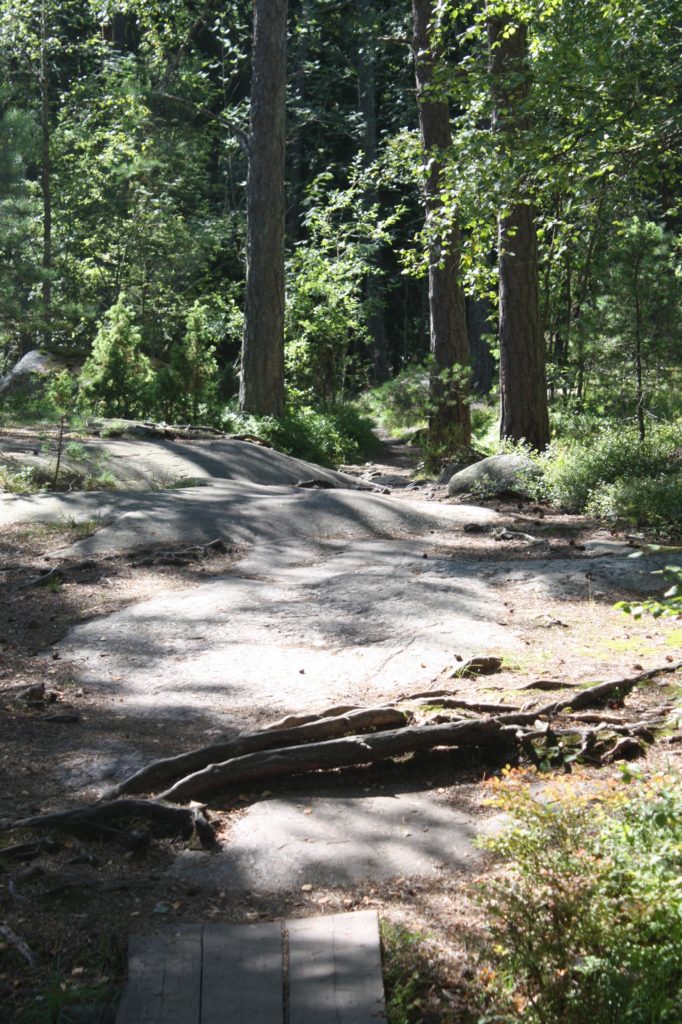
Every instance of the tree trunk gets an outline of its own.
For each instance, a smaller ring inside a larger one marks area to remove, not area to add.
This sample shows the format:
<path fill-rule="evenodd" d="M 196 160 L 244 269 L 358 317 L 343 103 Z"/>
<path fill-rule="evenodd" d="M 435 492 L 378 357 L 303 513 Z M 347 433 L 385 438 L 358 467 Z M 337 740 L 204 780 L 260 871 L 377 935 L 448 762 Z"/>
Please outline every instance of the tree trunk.
<path fill-rule="evenodd" d="M 41 188 L 43 212 L 42 283 L 43 329 L 43 344 L 49 350 L 52 340 L 52 210 L 50 130 L 49 108 L 50 102 L 50 87 L 47 48 L 49 33 L 46 4 L 44 0 L 41 6 L 40 71 L 41 123 Z"/>
<path fill-rule="evenodd" d="M 431 413 L 429 419 L 429 443 L 432 449 L 443 452 L 470 442 L 471 432 L 467 388 L 461 377 L 470 364 L 464 293 L 460 281 L 460 260 L 461 240 L 458 225 L 454 222 L 449 226 L 447 239 L 436 223 L 443 211 L 441 188 L 443 155 L 451 144 L 450 118 L 447 102 L 433 94 L 433 71 L 438 55 L 431 46 L 430 27 L 433 17 L 434 0 L 413 0 L 415 66 L 419 120 L 426 167 L 425 188 L 427 229 L 429 235 L 429 280 L 430 348 L 433 359 L 430 387 Z"/>
<path fill-rule="evenodd" d="M 242 411 L 265 415 L 281 415 L 284 404 L 284 263 L 285 201 L 284 193 L 287 0 L 254 0 L 254 31 L 247 197 L 247 260 L 245 318 L 240 389 L 240 407 Z"/>
<path fill-rule="evenodd" d="M 545 364 L 545 342 L 540 316 L 536 227 L 532 204 L 514 201 L 508 214 L 498 219 L 500 382 L 501 410 L 500 436 L 517 441 L 525 440 L 536 449 L 544 449 L 550 440 Z M 529 87 L 526 73 L 527 43 L 526 28 L 522 25 L 513 25 L 507 17 L 490 18 L 488 25 L 495 106 L 494 128 L 503 139 L 504 146 L 511 148 L 517 144 L 516 135 L 529 127 L 524 107 Z"/>
<path fill-rule="evenodd" d="M 304 30 L 312 16 L 309 0 L 302 0 L 295 14 L 295 34 L 296 47 L 293 59 L 295 67 L 289 100 L 290 104 L 289 138 L 287 144 L 287 188 L 286 233 L 287 245 L 292 246 L 301 238 L 303 205 L 305 156 L 304 141 L 304 117 L 302 113 L 305 105 L 308 74 L 307 64 L 310 46 L 310 33 Z"/>
<path fill-rule="evenodd" d="M 377 153 L 376 87 L 375 64 L 375 42 L 376 28 L 374 20 L 374 5 L 372 0 L 357 0 L 359 25 L 361 30 L 360 44 L 358 48 L 358 93 L 359 107 L 363 122 L 362 151 L 365 166 L 369 166 L 375 161 Z M 386 335 L 385 314 L 380 274 L 370 270 L 365 287 L 365 296 L 367 312 L 367 324 L 372 343 L 373 382 L 379 385 L 389 379 L 389 366 Z M 367 197 L 370 204 L 376 201 L 376 194 L 372 193 Z M 382 255 L 379 251 L 374 261 L 376 265 L 380 265 Z"/>
<path fill-rule="evenodd" d="M 474 393 L 485 396 L 490 394 L 493 384 L 493 376 L 495 365 L 486 337 L 493 332 L 493 327 L 491 322 L 493 318 L 493 310 L 490 301 L 486 298 L 467 298 L 466 305 L 467 328 L 472 361 L 472 389 Z"/>

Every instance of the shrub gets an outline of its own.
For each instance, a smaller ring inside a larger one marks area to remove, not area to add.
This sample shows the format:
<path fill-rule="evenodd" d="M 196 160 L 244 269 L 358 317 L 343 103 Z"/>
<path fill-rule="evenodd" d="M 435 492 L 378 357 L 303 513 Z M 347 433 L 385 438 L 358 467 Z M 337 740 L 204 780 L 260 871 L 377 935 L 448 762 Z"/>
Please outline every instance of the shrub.
<path fill-rule="evenodd" d="M 410 364 L 391 380 L 365 393 L 359 400 L 359 405 L 362 410 L 376 419 L 380 426 L 389 431 L 399 431 L 415 427 L 425 426 L 429 403 L 429 371 L 424 365 Z"/>
<path fill-rule="evenodd" d="M 371 420 L 361 415 L 352 405 L 342 405 L 329 412 L 317 412 L 306 407 L 289 410 L 281 418 L 248 416 L 228 412 L 223 424 L 225 431 L 237 433 L 249 433 L 268 441 L 276 448 L 288 454 L 326 466 L 332 466 L 365 458 L 378 450 L 379 442 L 373 433 Z"/>
<path fill-rule="evenodd" d="M 662 570 L 654 570 L 651 575 L 661 575 L 670 585 L 661 598 L 649 598 L 638 602 L 626 601 L 619 602 L 614 606 L 638 619 L 645 613 L 650 614 L 655 618 L 664 617 L 682 617 L 682 565 L 668 565 Z"/>
<path fill-rule="evenodd" d="M 609 423 L 602 426 L 601 432 L 587 438 L 554 442 L 541 460 L 544 473 L 544 492 L 554 504 L 569 511 L 582 511 L 588 508 L 600 514 L 607 514 L 615 508 L 614 500 L 617 496 L 624 508 L 631 501 L 641 524 L 657 524 L 673 511 L 676 472 L 675 453 L 682 444 L 682 424 L 664 424 L 653 428 L 643 442 L 639 439 L 636 429 Z M 653 498 L 652 515 L 647 514 L 646 502 Z M 618 518 L 628 519 L 627 515 Z"/>
<path fill-rule="evenodd" d="M 197 300 L 189 310 L 186 320 L 186 331 L 184 337 L 172 347 L 170 365 L 159 374 L 159 396 L 167 418 L 172 422 L 177 422 L 179 418 L 196 424 L 201 416 L 207 421 L 214 419 L 219 369 L 215 355 L 214 334 L 207 307 Z"/>
<path fill-rule="evenodd" d="M 81 372 L 80 396 L 83 403 L 102 415 L 117 416 L 127 419 L 147 415 L 153 402 L 154 376 L 150 361 L 141 351 L 141 331 L 134 321 L 134 313 L 122 294 L 116 303 L 111 307 L 99 329 L 93 344 L 92 354 L 86 361 Z"/>
<path fill-rule="evenodd" d="M 624 477 L 610 484 L 604 485 L 590 496 L 586 506 L 588 512 L 608 519 L 616 523 L 626 523 L 633 526 L 651 526 L 661 529 L 671 529 L 676 532 L 682 531 L 682 473 L 668 475 L 649 476 L 630 479 Z"/>
<path fill-rule="evenodd" d="M 496 803 L 508 813 L 512 822 L 504 833 L 486 843 L 505 864 L 502 878 L 487 884 L 483 899 L 490 921 L 490 970 L 487 996 L 494 1009 L 481 1020 L 533 1024 L 671 1024 L 682 1019 L 682 962 L 679 956 L 682 940 L 682 798 L 678 778 L 659 777 L 647 783 L 624 774 L 624 784 L 578 798 L 573 783 L 558 784 L 535 800 L 528 784 L 499 785 Z"/>

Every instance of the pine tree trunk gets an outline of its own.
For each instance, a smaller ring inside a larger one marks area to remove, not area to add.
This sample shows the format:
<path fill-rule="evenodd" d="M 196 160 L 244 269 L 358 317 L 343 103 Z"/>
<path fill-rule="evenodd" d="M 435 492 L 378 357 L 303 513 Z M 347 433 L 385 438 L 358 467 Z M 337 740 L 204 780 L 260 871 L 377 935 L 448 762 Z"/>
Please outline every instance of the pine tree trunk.
<path fill-rule="evenodd" d="M 545 343 L 540 314 L 536 227 L 532 205 L 516 201 L 508 214 L 498 219 L 500 383 L 501 409 L 500 436 L 517 441 L 524 440 L 537 449 L 544 449 L 550 440 L 545 363 Z M 508 17 L 490 18 L 488 26 L 495 107 L 494 128 L 503 138 L 507 147 L 516 145 L 516 135 L 529 127 L 524 107 L 530 90 L 526 73 L 527 39 L 525 26 L 512 24 Z"/>
<path fill-rule="evenodd" d="M 462 382 L 443 379 L 453 367 L 469 367 L 469 351 L 464 294 L 460 279 L 460 262 L 461 240 L 458 225 L 452 222 L 445 240 L 440 229 L 431 233 L 429 259 L 430 349 L 433 359 L 430 387 L 431 413 L 429 419 L 429 445 L 433 451 L 446 451 L 469 443 L 471 436 L 470 418 L 466 387 Z M 442 212 L 442 157 L 451 144 L 450 116 L 447 102 L 437 97 L 433 90 L 433 68 L 438 55 L 432 49 L 429 30 L 433 17 L 434 0 L 413 0 L 415 68 L 420 129 L 427 171 L 425 184 L 427 231 Z"/>
<path fill-rule="evenodd" d="M 359 107 L 363 122 L 362 150 L 365 166 L 370 166 L 376 159 L 377 149 L 376 86 L 375 63 L 375 40 L 376 30 L 373 0 L 357 0 L 360 29 L 362 33 L 358 50 L 358 93 Z M 380 384 L 389 379 L 389 365 L 385 319 L 384 298 L 380 274 L 370 271 L 366 281 L 365 294 L 368 313 L 367 324 L 372 343 L 373 380 L 374 384 Z M 373 193 L 368 196 L 368 203 L 375 203 L 376 197 Z M 373 259 L 376 266 L 380 265 L 381 253 Z"/>
<path fill-rule="evenodd" d="M 41 102 L 41 189 L 43 212 L 42 284 L 43 328 L 43 345 L 49 350 L 52 340 L 52 266 L 53 262 L 52 249 L 52 179 L 50 136 L 50 86 L 47 47 L 49 30 L 46 0 L 42 1 L 41 10 L 40 67 L 39 79 Z"/>
<path fill-rule="evenodd" d="M 240 390 L 240 407 L 242 411 L 265 415 L 281 415 L 284 403 L 284 267 L 285 199 L 284 194 L 287 0 L 254 0 L 254 31 L 247 197 L 247 262 L 245 318 Z"/>
<path fill-rule="evenodd" d="M 492 391 L 495 363 L 486 337 L 493 332 L 493 310 L 491 302 L 486 298 L 467 298 L 466 303 L 467 328 L 472 361 L 472 391 L 476 394 L 487 396 Z"/>

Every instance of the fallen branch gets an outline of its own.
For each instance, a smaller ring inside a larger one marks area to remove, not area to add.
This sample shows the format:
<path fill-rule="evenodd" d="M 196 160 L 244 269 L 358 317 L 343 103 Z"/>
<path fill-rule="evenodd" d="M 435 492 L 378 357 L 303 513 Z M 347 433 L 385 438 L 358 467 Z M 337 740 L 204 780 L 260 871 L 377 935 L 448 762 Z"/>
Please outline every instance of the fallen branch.
<path fill-rule="evenodd" d="M 7 925 L 0 925 L 0 936 L 7 942 L 14 947 L 17 951 L 29 964 L 34 969 L 37 965 L 37 961 L 35 955 L 25 942 Z"/>
<path fill-rule="evenodd" d="M 232 740 L 196 749 L 175 757 L 159 760 L 145 767 L 118 785 L 111 795 L 149 792 L 203 769 L 209 765 L 265 750 L 329 739 L 384 728 L 399 728 L 407 723 L 407 713 L 392 708 L 357 709 L 332 717 L 317 719 L 291 728 L 274 731 L 274 727 L 254 733 L 240 734 Z"/>
<path fill-rule="evenodd" d="M 0 851 L 0 861 L 23 861 L 35 859 L 43 853 L 53 853 L 60 849 L 59 844 L 47 838 L 43 838 L 32 842 L 24 842 L 1 848 Z"/>
<path fill-rule="evenodd" d="M 378 732 L 361 738 L 353 737 L 251 754 L 211 765 L 181 780 L 161 795 L 159 799 L 185 801 L 198 799 L 229 786 L 252 781 L 299 774 L 310 771 L 326 770 L 372 763 L 390 757 L 438 747 L 499 747 L 502 755 L 515 745 L 515 739 L 500 723 L 493 719 L 442 725 L 409 726 L 399 730 Z"/>
<path fill-rule="evenodd" d="M 110 836 L 115 830 L 111 827 L 113 822 L 146 820 L 153 826 L 156 833 L 168 836 L 182 835 L 186 837 L 196 834 L 204 846 L 212 845 L 214 841 L 213 829 L 200 809 L 175 806 L 154 801 L 122 799 L 107 804 L 103 803 L 83 806 L 72 810 L 44 814 L 11 821 L 0 822 L 0 831 L 11 831 L 21 829 L 54 829 Z"/>

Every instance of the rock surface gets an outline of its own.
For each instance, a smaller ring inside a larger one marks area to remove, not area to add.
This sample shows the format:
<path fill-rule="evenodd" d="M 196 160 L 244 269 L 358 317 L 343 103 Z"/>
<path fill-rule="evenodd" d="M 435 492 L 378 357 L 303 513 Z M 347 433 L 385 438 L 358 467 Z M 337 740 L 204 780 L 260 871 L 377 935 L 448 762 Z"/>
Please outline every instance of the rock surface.
<path fill-rule="evenodd" d="M 450 477 L 448 484 L 448 494 L 452 496 L 481 489 L 486 493 L 493 494 L 513 493 L 528 497 L 530 492 L 529 483 L 540 476 L 541 470 L 530 458 L 520 455 L 511 454 L 490 457 L 482 460 L 457 472 Z"/>
<path fill-rule="evenodd" d="M 33 350 L 22 357 L 18 363 L 4 376 L 0 378 L 0 393 L 5 399 L 21 391 L 29 393 L 48 375 L 64 368 L 64 364 L 54 356 Z"/>
<path fill-rule="evenodd" d="M 210 858 L 190 850 L 177 857 L 170 874 L 207 889 L 221 891 L 279 891 L 306 887 L 346 885 L 369 879 L 377 882 L 394 876 L 429 875 L 475 867 L 483 860 L 484 852 L 473 844 L 477 834 L 493 831 L 498 819 L 483 820 L 480 815 L 453 807 L 447 797 L 417 790 L 376 792 L 345 789 L 341 791 L 265 799 L 251 806 L 233 828 L 225 850 Z"/>

